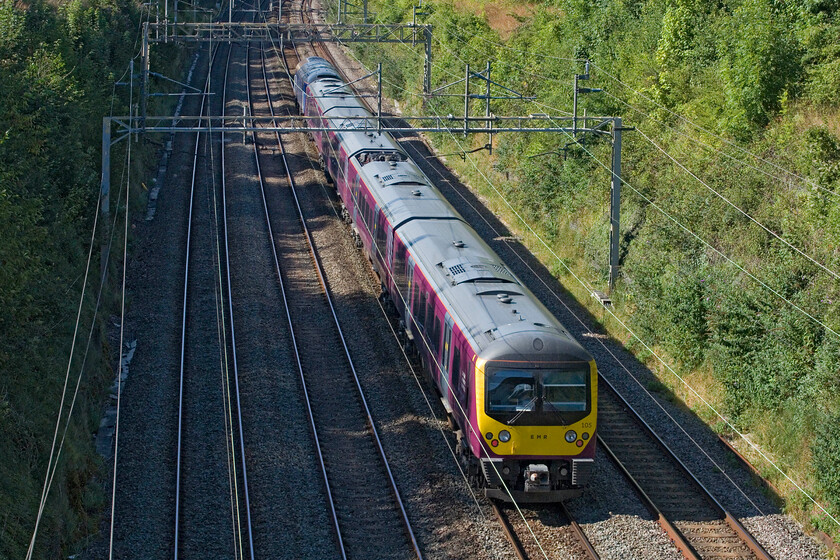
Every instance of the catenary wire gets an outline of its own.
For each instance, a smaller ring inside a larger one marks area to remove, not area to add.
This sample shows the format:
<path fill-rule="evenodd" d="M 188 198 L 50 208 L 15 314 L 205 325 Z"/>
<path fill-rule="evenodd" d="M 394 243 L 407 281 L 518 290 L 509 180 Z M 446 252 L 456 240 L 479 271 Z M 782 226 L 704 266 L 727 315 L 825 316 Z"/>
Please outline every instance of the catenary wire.
<path fill-rule="evenodd" d="M 622 184 L 628 187 L 643 200 L 697 241 L 724 259 L 764 288 L 826 330 L 839 338 L 840 334 L 822 321 L 790 300 L 737 262 L 697 234 L 661 207 L 623 178 L 619 178 Z M 602 162 L 587 149 L 583 147 L 581 148 L 596 162 L 608 172 L 612 173 L 609 167 Z M 545 105 L 535 103 L 539 106 L 545 107 Z"/>
<path fill-rule="evenodd" d="M 660 362 L 698 397 L 716 415 L 722 420 L 752 448 L 757 452 L 804 495 L 813 503 L 836 523 L 840 525 L 836 518 L 835 518 L 804 489 L 789 476 L 770 458 L 755 444 L 748 439 L 743 433 L 738 430 L 719 412 L 709 403 L 682 377 L 677 374 L 669 364 L 668 364 L 643 341 L 623 322 L 609 308 L 604 308 L 637 340 L 644 345 L 646 349 L 654 355 Z M 487 183 L 491 186 L 510 209 L 516 214 L 519 219 L 555 258 L 584 288 L 591 291 L 591 287 L 576 275 L 571 269 L 548 245 L 519 214 L 511 205 L 502 194 L 492 183 L 484 173 L 475 163 L 470 155 L 470 161 L 476 169 L 484 178 Z M 705 455 L 714 462 L 708 454 L 685 430 L 675 419 L 668 414 L 671 419 L 694 443 L 700 450 Z M 740 492 L 746 496 L 737 484 L 727 475 L 727 477 Z M 625 181 L 621 181 L 642 196 L 644 196 Z M 621 361 L 610 352 L 613 356 L 624 369 L 627 369 Z M 595 156 L 587 151 L 591 157 L 597 161 L 601 165 L 605 167 Z M 718 253 L 737 266 L 738 265 L 719 252 Z M 646 389 L 645 391 L 655 403 L 656 401 Z M 460 142 L 453 136 L 453 140 L 460 146 Z M 634 380 L 641 386 L 640 381 L 633 376 Z M 660 209 L 661 212 L 673 220 L 669 215 Z M 837 333 L 826 326 L 826 328 L 836 335 Z M 662 405 L 657 402 L 657 405 L 662 409 Z M 555 297 L 559 300 L 559 296 L 554 293 Z M 398 86 L 391 84 L 399 89 L 403 89 Z M 685 228 L 689 233 L 694 234 Z M 722 469 L 718 464 L 718 469 Z M 420 95 L 415 92 L 414 95 Z M 717 250 L 710 246 L 713 250 Z"/>
<path fill-rule="evenodd" d="M 704 141 L 689 134 L 683 130 L 675 127 L 652 115 L 614 94 L 607 89 L 602 89 L 602 93 L 627 107 L 636 113 L 670 130 L 676 134 L 685 138 L 701 146 L 707 150 L 717 153 L 730 160 L 738 163 L 769 178 L 782 182 L 789 180 L 736 157 L 730 153 L 720 149 Z M 818 189 L 828 193 L 828 194 L 835 195 L 833 191 L 817 185 Z"/>
<path fill-rule="evenodd" d="M 829 274 L 836 279 L 840 279 L 840 275 L 819 262 L 775 232 L 770 229 L 747 212 L 735 204 L 728 198 L 708 184 L 663 148 L 646 134 L 638 127 L 638 126 L 634 128 L 642 137 L 667 157 L 675 164 L 707 189 L 751 221 L 792 250 L 799 254 Z"/>
<path fill-rule="evenodd" d="M 655 105 L 678 119 L 734 148 L 738 151 L 769 165 L 795 178 L 807 183 L 816 188 L 835 196 L 840 197 L 840 195 L 820 185 L 811 179 L 804 177 L 773 162 L 751 152 L 724 137 L 720 136 L 698 124 L 666 107 L 660 103 L 625 83 L 595 63 L 590 63 L 592 67 L 597 69 L 603 74 L 615 82 L 649 102 Z"/>
<path fill-rule="evenodd" d="M 541 58 L 561 61 L 582 63 L 589 62 L 591 67 L 596 69 L 613 81 L 694 128 L 707 134 L 734 148 L 742 153 L 769 165 L 780 171 L 808 184 L 831 195 L 840 197 L 840 195 L 820 185 L 814 181 L 798 174 L 778 164 L 753 153 L 725 138 L 716 134 L 702 126 L 679 114 L 622 81 L 597 64 L 586 59 L 575 59 L 559 57 L 545 53 L 523 51 L 498 42 L 493 41 L 464 30 L 455 24 L 448 26 L 462 32 L 461 38 L 468 36 L 477 38 L 493 46 L 521 54 L 541 56 Z M 547 77 L 532 73 L 532 75 L 550 80 L 556 79 Z M 688 135 L 693 140 L 701 144 L 706 145 L 705 143 Z M 745 161 L 741 163 L 750 166 Z"/>

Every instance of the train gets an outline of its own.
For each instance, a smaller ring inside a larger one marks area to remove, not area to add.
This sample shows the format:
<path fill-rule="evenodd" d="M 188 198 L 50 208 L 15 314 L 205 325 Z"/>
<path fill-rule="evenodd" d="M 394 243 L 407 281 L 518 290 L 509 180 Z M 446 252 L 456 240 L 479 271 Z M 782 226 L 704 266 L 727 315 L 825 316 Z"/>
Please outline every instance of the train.
<path fill-rule="evenodd" d="M 597 363 L 523 284 L 445 198 L 387 130 L 377 130 L 376 121 L 331 63 L 319 56 L 300 60 L 293 77 L 295 99 L 316 145 L 325 171 L 333 182 L 349 222 L 399 316 L 404 335 L 419 355 L 425 373 L 436 389 L 457 437 L 456 454 L 472 485 L 489 498 L 504 501 L 547 503 L 570 499 L 581 495 L 594 469 L 597 409 Z"/>

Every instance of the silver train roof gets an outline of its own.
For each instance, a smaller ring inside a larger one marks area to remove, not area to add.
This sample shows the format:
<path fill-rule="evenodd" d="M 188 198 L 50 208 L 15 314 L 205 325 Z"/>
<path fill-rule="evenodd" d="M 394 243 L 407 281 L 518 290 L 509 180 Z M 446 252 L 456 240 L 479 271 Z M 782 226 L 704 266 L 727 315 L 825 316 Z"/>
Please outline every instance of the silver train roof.
<path fill-rule="evenodd" d="M 507 267 L 484 241 L 472 230 L 412 161 L 373 161 L 362 166 L 362 174 L 381 208 L 398 230 L 398 234 L 417 257 L 417 263 L 435 288 L 447 308 L 467 337 L 473 340 L 483 359 L 505 361 L 541 361 L 588 362 L 591 358 L 554 317 Z M 373 120 L 345 118 L 349 116 L 366 117 L 371 115 L 325 60 L 312 58 L 298 67 L 331 126 L 344 129 L 339 135 L 349 156 L 364 152 L 398 153 L 407 157 L 400 145 L 387 133 L 377 133 Z"/>
<path fill-rule="evenodd" d="M 347 152 L 351 156 L 363 150 L 404 152 L 390 134 L 377 132 L 375 120 L 367 119 L 371 115 L 356 96 L 349 89 L 343 82 L 333 79 L 322 79 L 310 84 L 311 96 L 315 98 L 321 109 L 322 114 L 327 117 L 329 126 L 342 129 L 339 134 Z"/>
<path fill-rule="evenodd" d="M 373 193 L 386 215 L 397 228 L 398 234 L 416 256 L 419 265 L 467 336 L 473 340 L 487 359 L 511 360 L 515 358 L 530 359 L 535 358 L 534 339 L 541 338 L 540 356 L 558 360 L 589 361 L 588 355 L 570 336 L 566 330 L 521 282 L 443 197 L 412 161 L 399 162 L 373 162 L 364 166 L 363 171 L 367 184 L 374 186 Z"/>

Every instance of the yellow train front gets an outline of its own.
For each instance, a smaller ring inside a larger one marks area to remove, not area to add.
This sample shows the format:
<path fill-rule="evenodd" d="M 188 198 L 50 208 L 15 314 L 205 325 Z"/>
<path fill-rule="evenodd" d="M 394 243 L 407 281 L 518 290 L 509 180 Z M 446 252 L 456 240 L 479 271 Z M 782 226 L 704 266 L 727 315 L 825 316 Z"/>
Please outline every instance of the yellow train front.
<path fill-rule="evenodd" d="M 462 457 L 476 484 L 482 488 L 488 497 L 509 501 L 514 498 L 517 502 L 554 502 L 578 496 L 590 477 L 594 464 L 597 405 L 597 372 L 594 360 L 570 337 L 524 323 L 520 325 L 507 325 L 495 333 L 496 339 L 480 351 L 474 362 L 475 402 L 469 422 L 465 422 L 461 434 Z"/>

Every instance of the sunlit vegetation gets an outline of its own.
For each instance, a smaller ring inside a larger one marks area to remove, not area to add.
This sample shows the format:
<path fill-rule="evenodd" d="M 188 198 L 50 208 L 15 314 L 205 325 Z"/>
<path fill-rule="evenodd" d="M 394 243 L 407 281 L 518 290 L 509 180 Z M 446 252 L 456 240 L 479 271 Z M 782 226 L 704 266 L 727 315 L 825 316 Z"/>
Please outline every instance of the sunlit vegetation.
<path fill-rule="evenodd" d="M 583 59 L 592 60 L 591 79 L 581 85 L 605 90 L 581 96 L 581 114 L 621 116 L 638 131 L 624 133 L 621 274 L 613 295 L 617 315 L 721 411 L 729 423 L 758 443 L 777 464 L 836 514 L 840 511 L 840 279 L 840 3 L 835 0 L 730 0 L 712 3 L 690 0 L 560 0 L 527 4 L 477 1 L 469 2 L 423 2 L 423 23 L 434 24 L 434 88 L 463 78 L 465 62 L 480 71 L 492 60 L 494 80 L 537 101 L 494 101 L 494 112 L 501 114 L 560 113 L 572 111 L 572 74 L 584 72 Z M 609 143 L 589 137 L 582 146 L 567 135 L 498 136 L 492 155 L 482 152 L 447 160 L 586 305 L 593 306 L 589 289 L 606 289 L 608 270 Z M 463 115 L 463 99 L 452 97 L 421 103 L 422 51 L 406 46 L 364 45 L 355 50 L 370 67 L 382 61 L 386 92 L 399 100 L 406 114 Z M 722 433 L 732 431 L 617 323 L 606 315 L 606 327 L 653 365 L 665 383 Z M 788 508 L 804 521 L 837 535 L 838 527 L 741 441 L 745 453 L 783 490 Z M 413 1 L 371 1 L 371 10 L 384 22 L 411 21 Z M 480 148 L 486 137 L 466 139 L 442 134 L 431 138 L 442 154 Z M 549 254 L 502 201 L 503 196 L 552 247 Z M 588 284 L 582 287 L 555 258 L 556 254 Z M 473 115 L 484 114 L 483 101 L 473 100 Z M 462 83 L 447 92 L 464 92 Z"/>

